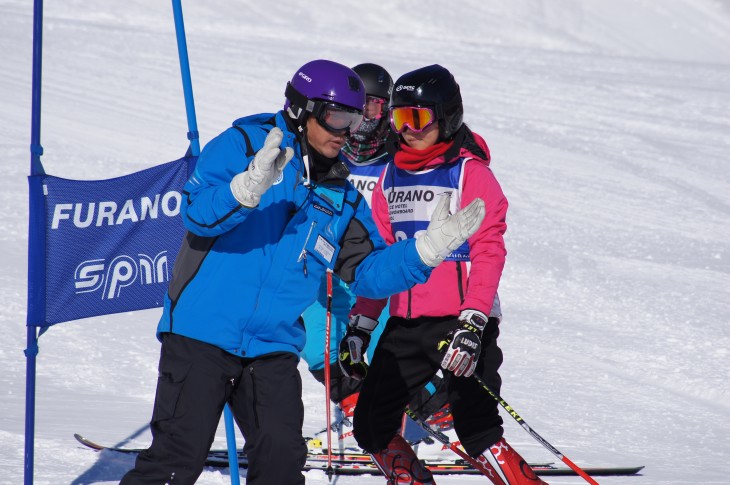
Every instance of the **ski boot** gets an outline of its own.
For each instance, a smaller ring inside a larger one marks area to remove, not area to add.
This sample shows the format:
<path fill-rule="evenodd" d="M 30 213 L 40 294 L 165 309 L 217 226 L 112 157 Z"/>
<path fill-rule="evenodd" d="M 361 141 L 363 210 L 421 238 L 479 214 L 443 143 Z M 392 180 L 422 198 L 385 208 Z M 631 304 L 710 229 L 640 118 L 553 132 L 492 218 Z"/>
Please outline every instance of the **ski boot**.
<path fill-rule="evenodd" d="M 508 444 L 504 438 L 502 438 L 489 448 L 489 452 L 494 458 L 505 477 L 508 485 L 548 485 L 546 481 L 541 480 L 522 457 Z M 479 461 L 486 460 L 486 456 L 483 455 L 478 458 Z"/>
<path fill-rule="evenodd" d="M 333 428 L 333 432 L 336 433 L 336 440 L 333 444 L 333 451 L 336 453 L 363 453 L 361 449 L 354 438 L 352 422 L 355 406 L 360 393 L 355 393 L 348 396 L 338 403 L 337 414 L 340 415 L 337 423 Z"/>
<path fill-rule="evenodd" d="M 427 418 L 426 423 L 430 426 L 443 432 L 453 429 L 453 418 L 450 410 L 450 406 L 447 402 L 447 404 Z"/>
<path fill-rule="evenodd" d="M 364 454 L 354 438 L 352 419 L 359 392 L 346 397 L 335 406 L 335 417 L 330 426 L 333 434 L 332 454 Z M 326 443 L 327 437 L 327 428 L 315 433 L 313 438 L 309 439 L 307 442 L 309 453 L 314 454 L 322 454 L 327 453 Z"/>
<path fill-rule="evenodd" d="M 403 437 L 397 434 L 390 442 L 385 449 L 379 452 L 371 454 L 374 462 L 380 470 L 386 477 L 388 485 L 436 485 L 431 473 L 420 461 Z"/>
<path fill-rule="evenodd" d="M 434 439 L 427 433 L 419 428 L 416 430 L 420 435 L 414 433 L 407 427 L 404 436 L 412 445 L 416 453 L 420 459 L 435 462 L 447 463 L 453 462 L 454 458 L 453 452 L 449 447 Z M 451 414 L 449 405 L 447 404 L 425 419 L 426 424 L 446 435 L 451 443 L 459 446 L 460 442 L 453 428 L 453 418 Z"/>
<path fill-rule="evenodd" d="M 345 418 L 350 419 L 353 417 L 356 404 L 359 397 L 359 392 L 351 394 L 343 399 L 337 404 Z"/>

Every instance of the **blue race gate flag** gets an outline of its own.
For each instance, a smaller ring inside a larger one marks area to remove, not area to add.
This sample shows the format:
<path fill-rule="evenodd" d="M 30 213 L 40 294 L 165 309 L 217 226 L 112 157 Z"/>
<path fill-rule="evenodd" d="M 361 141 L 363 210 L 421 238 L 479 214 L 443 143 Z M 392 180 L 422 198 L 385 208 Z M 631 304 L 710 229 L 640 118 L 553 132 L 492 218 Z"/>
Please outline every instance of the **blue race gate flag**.
<path fill-rule="evenodd" d="M 185 231 L 179 215 L 182 199 L 182 188 L 194 167 L 196 157 L 188 157 L 115 179 L 88 181 L 76 181 L 45 175 L 31 176 L 31 183 L 31 240 L 36 241 L 36 254 L 32 255 L 29 288 L 33 288 L 33 298 L 39 305 L 28 323 L 49 325 L 82 318 L 162 306 L 175 258 Z"/>

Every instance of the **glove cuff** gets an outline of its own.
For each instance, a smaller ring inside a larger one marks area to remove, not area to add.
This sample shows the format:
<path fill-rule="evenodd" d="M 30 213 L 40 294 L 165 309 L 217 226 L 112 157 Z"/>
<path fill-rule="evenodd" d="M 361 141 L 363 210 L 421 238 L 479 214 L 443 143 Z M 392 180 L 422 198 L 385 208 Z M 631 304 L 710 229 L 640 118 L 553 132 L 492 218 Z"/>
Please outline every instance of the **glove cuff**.
<path fill-rule="evenodd" d="M 253 192 L 248 189 L 248 179 L 250 175 L 248 171 L 238 174 L 234 177 L 230 184 L 231 191 L 235 199 L 242 205 L 247 208 L 254 208 L 258 206 L 260 201 L 261 196 Z"/>
<path fill-rule="evenodd" d="M 416 242 L 415 244 L 417 252 L 422 262 L 428 266 L 434 268 L 438 266 L 442 262 L 444 258 L 437 254 L 430 245 L 426 234 L 421 234 L 416 237 Z"/>
<path fill-rule="evenodd" d="M 488 317 L 483 312 L 476 310 L 470 309 L 468 310 L 462 310 L 459 317 L 459 320 L 462 324 L 462 328 L 469 330 L 481 336 L 482 333 L 488 321 Z"/>
<path fill-rule="evenodd" d="M 349 319 L 348 328 L 360 330 L 364 332 L 369 335 L 372 333 L 379 323 L 378 320 L 375 320 L 364 315 L 351 315 Z"/>

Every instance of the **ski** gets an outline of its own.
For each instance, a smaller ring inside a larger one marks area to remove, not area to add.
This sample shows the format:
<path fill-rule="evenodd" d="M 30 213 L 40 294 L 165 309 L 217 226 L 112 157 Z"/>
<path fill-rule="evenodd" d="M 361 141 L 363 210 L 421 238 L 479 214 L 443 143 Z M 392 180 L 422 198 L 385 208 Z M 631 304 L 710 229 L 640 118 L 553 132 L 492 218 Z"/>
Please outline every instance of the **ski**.
<path fill-rule="evenodd" d="M 380 473 L 367 453 L 334 453 L 331 459 L 335 475 L 376 474 Z M 441 475 L 456 474 L 481 475 L 481 472 L 462 460 L 444 461 L 425 460 L 424 464 L 432 473 Z M 645 467 L 637 466 L 635 467 L 586 467 L 582 468 L 590 475 L 597 476 L 626 475 L 636 475 Z M 79 434 L 74 434 L 74 438 L 81 444 L 90 449 L 97 451 L 109 451 L 127 454 L 137 454 L 147 448 L 110 447 L 92 441 Z M 539 475 L 566 476 L 576 474 L 571 468 L 558 467 L 551 463 L 534 463 L 529 465 Z M 206 462 L 206 466 L 221 468 L 228 468 L 228 455 L 227 450 L 217 449 L 209 452 Z M 309 453 L 303 471 L 318 470 L 326 470 L 328 461 L 327 453 L 315 454 Z M 239 450 L 238 455 L 239 467 L 246 468 L 248 464 L 247 458 L 243 452 Z"/>

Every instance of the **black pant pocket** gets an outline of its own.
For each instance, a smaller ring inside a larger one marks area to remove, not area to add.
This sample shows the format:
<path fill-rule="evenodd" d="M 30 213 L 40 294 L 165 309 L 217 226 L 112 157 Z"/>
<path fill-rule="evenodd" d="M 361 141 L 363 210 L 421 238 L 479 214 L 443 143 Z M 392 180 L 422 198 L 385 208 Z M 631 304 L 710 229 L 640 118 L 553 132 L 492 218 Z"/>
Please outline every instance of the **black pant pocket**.
<path fill-rule="evenodd" d="M 175 417 L 178 405 L 183 388 L 191 366 L 190 361 L 177 355 L 169 349 L 163 343 L 163 347 L 159 366 L 159 370 L 155 402 L 152 420 L 154 422 L 164 421 Z"/>

